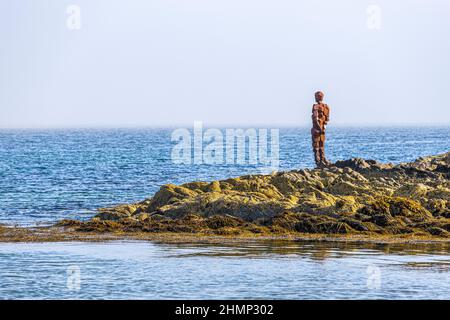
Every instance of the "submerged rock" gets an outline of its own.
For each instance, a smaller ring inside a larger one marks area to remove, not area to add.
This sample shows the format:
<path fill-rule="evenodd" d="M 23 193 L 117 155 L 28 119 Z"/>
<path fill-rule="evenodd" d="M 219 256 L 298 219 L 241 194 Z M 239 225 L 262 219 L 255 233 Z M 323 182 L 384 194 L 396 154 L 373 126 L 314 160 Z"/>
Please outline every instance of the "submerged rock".
<path fill-rule="evenodd" d="M 213 182 L 192 182 L 181 185 L 165 184 L 153 197 L 139 203 L 103 209 L 91 220 L 80 225 L 79 230 L 110 230 L 161 232 L 210 232 L 218 234 L 233 234 L 242 232 L 263 233 L 312 233 L 345 234 L 361 233 L 366 234 L 426 234 L 432 236 L 446 237 L 450 235 L 450 152 L 442 155 L 421 158 L 413 162 L 396 165 L 379 163 L 373 160 L 353 159 L 337 162 L 333 165 L 322 169 L 307 169 L 276 173 L 269 175 L 250 175 Z"/>

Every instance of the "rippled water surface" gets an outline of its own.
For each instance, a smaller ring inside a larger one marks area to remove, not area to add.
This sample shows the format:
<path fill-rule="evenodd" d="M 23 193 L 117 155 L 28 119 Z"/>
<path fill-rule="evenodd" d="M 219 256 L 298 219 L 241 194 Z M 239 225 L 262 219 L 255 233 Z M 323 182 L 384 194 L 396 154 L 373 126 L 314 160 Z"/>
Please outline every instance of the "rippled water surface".
<path fill-rule="evenodd" d="M 4 244 L 0 244 L 0 298 L 73 299 L 101 298 L 112 299 L 236 299 L 240 298 L 275 299 L 450 299 L 450 260 L 447 247 L 437 246 L 432 247 L 366 246 L 301 243 L 260 243 L 224 245 L 190 244 L 163 244 L 144 242 L 112 242 L 104 243 Z"/>

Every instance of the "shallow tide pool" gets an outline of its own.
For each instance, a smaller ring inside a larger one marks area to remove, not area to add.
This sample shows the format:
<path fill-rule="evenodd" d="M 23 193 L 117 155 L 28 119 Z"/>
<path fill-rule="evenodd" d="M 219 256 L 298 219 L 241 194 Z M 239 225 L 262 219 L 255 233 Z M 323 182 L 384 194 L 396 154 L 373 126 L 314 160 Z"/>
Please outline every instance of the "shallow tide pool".
<path fill-rule="evenodd" d="M 302 242 L 289 243 L 284 242 L 237 243 L 220 245 L 202 244 L 167 244 L 139 241 L 117 241 L 102 243 L 40 243 L 0 244 L 0 299 L 7 299 L 247 299 L 450 299 L 450 259 L 448 255 L 448 245 L 425 246 L 333 244 Z"/>

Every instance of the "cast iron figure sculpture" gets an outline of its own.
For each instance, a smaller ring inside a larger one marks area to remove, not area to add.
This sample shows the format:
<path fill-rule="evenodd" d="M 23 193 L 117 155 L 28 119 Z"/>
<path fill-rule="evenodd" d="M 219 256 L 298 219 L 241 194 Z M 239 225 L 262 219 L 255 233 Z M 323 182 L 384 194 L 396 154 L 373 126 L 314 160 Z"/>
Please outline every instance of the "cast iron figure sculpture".
<path fill-rule="evenodd" d="M 324 93 L 320 91 L 315 93 L 315 98 L 316 104 L 313 105 L 312 112 L 312 120 L 313 126 L 311 130 L 313 151 L 314 151 L 315 162 L 318 167 L 322 167 L 330 164 L 329 160 L 326 160 L 324 147 L 325 143 L 325 134 L 326 126 L 329 120 L 329 115 L 330 111 L 328 105 L 323 103 Z"/>

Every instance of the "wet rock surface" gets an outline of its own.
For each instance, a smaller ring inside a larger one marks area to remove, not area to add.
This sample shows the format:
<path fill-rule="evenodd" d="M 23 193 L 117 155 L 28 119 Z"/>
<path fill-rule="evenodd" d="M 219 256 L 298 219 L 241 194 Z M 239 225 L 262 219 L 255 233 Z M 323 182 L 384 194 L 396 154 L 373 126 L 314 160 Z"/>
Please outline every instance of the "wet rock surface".
<path fill-rule="evenodd" d="M 135 204 L 100 209 L 98 214 L 88 222 L 66 220 L 61 222 L 57 226 L 69 226 L 78 231 L 107 232 L 115 231 L 126 232 L 178 232 L 232 235 L 245 233 L 262 234 L 285 234 L 306 233 L 331 234 L 404 235 L 413 235 L 445 238 L 450 236 L 450 152 L 442 155 L 420 158 L 413 162 L 396 165 L 379 163 L 373 160 L 355 159 L 340 161 L 326 168 L 296 170 L 265 175 L 251 175 L 211 182 L 193 182 L 180 185 L 165 184 L 153 197 Z"/>

